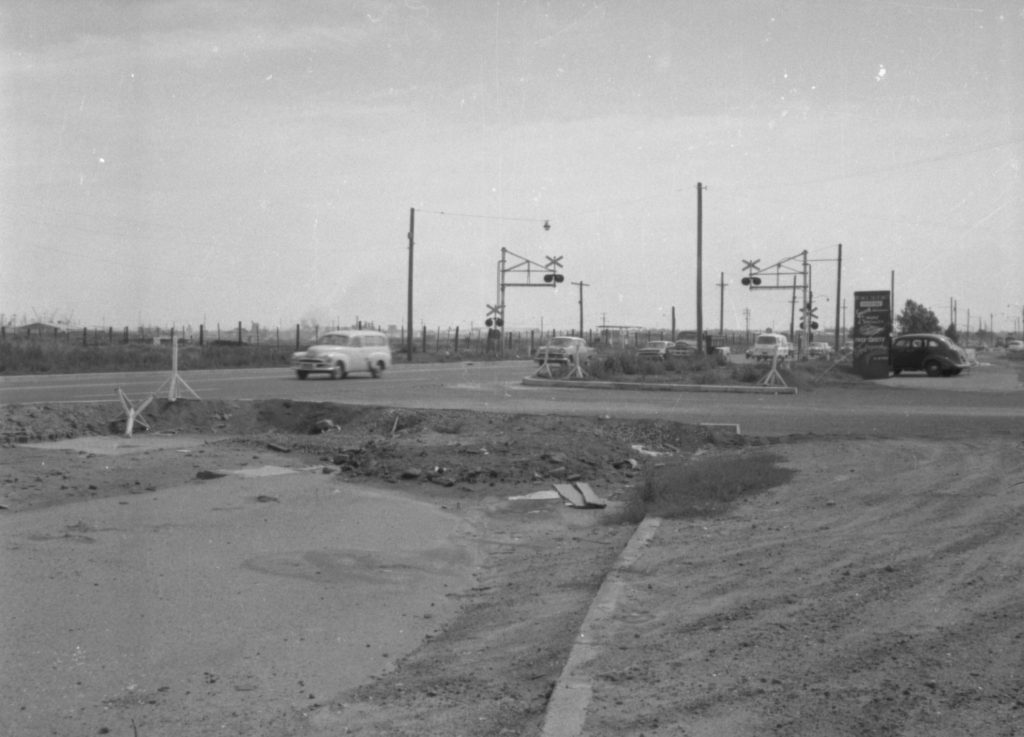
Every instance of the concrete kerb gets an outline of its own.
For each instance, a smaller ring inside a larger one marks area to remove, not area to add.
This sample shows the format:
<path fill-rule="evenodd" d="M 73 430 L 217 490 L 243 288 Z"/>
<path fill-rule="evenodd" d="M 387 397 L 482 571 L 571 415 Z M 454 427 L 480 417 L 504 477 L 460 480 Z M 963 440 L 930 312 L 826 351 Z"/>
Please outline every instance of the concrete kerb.
<path fill-rule="evenodd" d="M 601 381 L 587 381 L 563 379 L 551 379 L 529 376 L 521 380 L 525 386 L 591 389 L 605 389 L 643 391 L 706 392 L 760 394 L 797 394 L 797 387 L 781 386 L 714 385 L 702 385 L 659 383 Z"/>
<path fill-rule="evenodd" d="M 626 584 L 624 571 L 638 559 L 653 537 L 661 523 L 661 518 L 648 517 L 641 522 L 606 577 L 587 612 L 569 656 L 549 699 L 542 730 L 542 737 L 580 737 L 593 691 L 591 678 L 580 672 L 583 666 L 596 657 L 605 643 L 600 638 L 600 630 L 608 631 L 608 622 L 613 616 Z"/>

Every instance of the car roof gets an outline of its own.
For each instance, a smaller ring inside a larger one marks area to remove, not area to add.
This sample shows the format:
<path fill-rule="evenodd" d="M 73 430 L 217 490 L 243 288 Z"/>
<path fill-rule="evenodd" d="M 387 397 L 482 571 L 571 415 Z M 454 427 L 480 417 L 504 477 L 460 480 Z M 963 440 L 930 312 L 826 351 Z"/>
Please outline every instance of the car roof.
<path fill-rule="evenodd" d="M 381 332 L 372 330 L 350 329 L 345 329 L 341 330 L 336 330 L 325 333 L 320 337 L 324 337 L 334 335 L 360 336 L 367 335 L 385 335 Z"/>

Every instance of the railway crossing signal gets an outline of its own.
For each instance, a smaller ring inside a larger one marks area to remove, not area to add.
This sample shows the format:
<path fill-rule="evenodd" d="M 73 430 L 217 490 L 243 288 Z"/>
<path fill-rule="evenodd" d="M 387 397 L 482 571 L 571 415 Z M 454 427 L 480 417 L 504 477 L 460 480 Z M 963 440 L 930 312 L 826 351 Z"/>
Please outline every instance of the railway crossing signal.
<path fill-rule="evenodd" d="M 741 279 L 741 284 L 745 286 L 759 286 L 761 283 L 761 278 L 755 275 L 758 270 L 758 264 L 761 259 L 755 259 L 753 260 L 743 260 L 743 270 L 747 271 L 750 273 Z"/>
<path fill-rule="evenodd" d="M 801 310 L 802 318 L 800 325 L 800 329 L 804 330 L 808 329 L 808 325 L 810 330 L 817 330 L 819 326 L 817 319 L 817 309 L 808 301 Z"/>

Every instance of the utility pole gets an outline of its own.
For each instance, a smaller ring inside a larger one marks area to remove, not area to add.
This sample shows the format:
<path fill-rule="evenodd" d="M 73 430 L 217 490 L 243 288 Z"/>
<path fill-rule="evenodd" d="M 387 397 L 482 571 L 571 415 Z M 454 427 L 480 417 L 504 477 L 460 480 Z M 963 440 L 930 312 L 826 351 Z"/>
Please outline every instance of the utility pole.
<path fill-rule="evenodd" d="M 791 312 L 789 330 L 789 339 L 791 343 L 795 343 L 795 306 L 797 302 L 797 280 L 794 275 L 792 283 Z"/>
<path fill-rule="evenodd" d="M 410 207 L 410 221 L 408 235 L 409 250 L 408 259 L 408 274 L 406 342 L 407 359 L 411 364 L 413 356 L 413 267 L 415 216 L 415 209 Z"/>
<path fill-rule="evenodd" d="M 698 181 L 697 186 L 697 263 L 696 286 L 696 305 L 697 335 L 698 349 L 701 354 L 705 352 L 703 332 L 702 297 L 702 191 L 706 188 Z"/>
<path fill-rule="evenodd" d="M 835 341 L 834 345 L 835 353 L 838 357 L 841 348 L 840 331 L 840 310 L 841 292 L 842 270 L 842 244 L 838 243 L 837 270 L 836 292 L 835 307 Z"/>
<path fill-rule="evenodd" d="M 720 316 L 718 332 L 720 336 L 724 334 L 724 291 L 726 284 L 724 281 L 724 272 L 720 272 L 720 281 L 717 285 L 720 289 Z"/>
<path fill-rule="evenodd" d="M 579 298 L 578 302 L 579 306 L 579 337 L 584 337 L 584 311 L 583 288 L 590 285 L 581 281 L 579 282 L 572 282 L 570 283 L 579 286 Z"/>

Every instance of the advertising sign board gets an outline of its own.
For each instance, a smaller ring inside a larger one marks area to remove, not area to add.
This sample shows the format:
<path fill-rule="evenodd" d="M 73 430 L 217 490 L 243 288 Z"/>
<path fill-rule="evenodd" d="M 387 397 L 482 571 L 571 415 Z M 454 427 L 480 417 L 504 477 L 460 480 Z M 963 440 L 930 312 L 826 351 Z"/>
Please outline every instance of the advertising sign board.
<path fill-rule="evenodd" d="M 855 316 L 853 334 L 853 356 L 854 368 L 864 379 L 887 378 L 889 373 L 889 355 L 893 319 L 889 291 L 854 292 L 854 304 Z"/>

